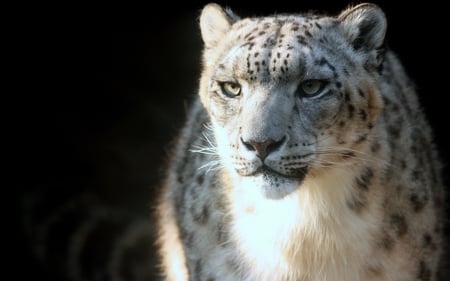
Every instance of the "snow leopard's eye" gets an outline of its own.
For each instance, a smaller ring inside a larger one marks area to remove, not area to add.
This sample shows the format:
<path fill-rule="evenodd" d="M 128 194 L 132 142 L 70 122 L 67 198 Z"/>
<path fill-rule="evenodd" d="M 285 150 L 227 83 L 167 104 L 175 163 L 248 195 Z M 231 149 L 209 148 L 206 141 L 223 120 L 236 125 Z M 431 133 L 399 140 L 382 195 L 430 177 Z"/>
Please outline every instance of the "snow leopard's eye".
<path fill-rule="evenodd" d="M 222 92 L 228 97 L 233 98 L 239 96 L 241 93 L 241 87 L 238 83 L 230 82 L 222 82 L 220 85 Z"/>
<path fill-rule="evenodd" d="M 300 97 L 312 97 L 318 95 L 322 92 L 326 85 L 326 81 L 320 80 L 316 80 L 312 79 L 314 80 L 307 80 L 301 83 L 298 88 L 298 93 Z"/>

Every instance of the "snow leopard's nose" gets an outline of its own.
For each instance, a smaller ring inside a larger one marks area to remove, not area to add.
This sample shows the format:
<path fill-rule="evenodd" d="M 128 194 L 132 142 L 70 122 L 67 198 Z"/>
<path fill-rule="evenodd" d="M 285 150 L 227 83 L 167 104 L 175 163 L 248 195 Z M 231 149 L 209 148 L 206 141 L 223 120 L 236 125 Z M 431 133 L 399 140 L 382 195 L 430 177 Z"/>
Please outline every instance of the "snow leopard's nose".
<path fill-rule="evenodd" d="M 249 151 L 255 151 L 256 155 L 261 159 L 264 160 L 268 155 L 274 151 L 278 150 L 285 141 L 287 137 L 283 137 L 283 138 L 277 141 L 270 139 L 262 141 L 250 140 L 245 140 L 241 138 L 241 141 L 244 145 Z"/>

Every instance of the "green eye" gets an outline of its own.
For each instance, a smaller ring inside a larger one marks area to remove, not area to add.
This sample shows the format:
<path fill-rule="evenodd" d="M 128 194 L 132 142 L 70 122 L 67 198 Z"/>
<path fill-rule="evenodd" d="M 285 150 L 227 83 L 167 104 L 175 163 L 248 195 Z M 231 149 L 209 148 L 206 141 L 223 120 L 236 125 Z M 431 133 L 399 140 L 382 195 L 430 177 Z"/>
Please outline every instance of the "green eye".
<path fill-rule="evenodd" d="M 238 83 L 230 82 L 225 82 L 221 83 L 221 89 L 223 93 L 227 96 L 232 98 L 235 97 L 239 96 L 241 92 L 241 87 Z"/>
<path fill-rule="evenodd" d="M 317 95 L 322 92 L 323 89 L 326 83 L 324 81 L 320 80 L 307 80 L 303 82 L 302 82 L 299 87 L 299 92 L 300 96 L 307 97 L 311 97 Z"/>

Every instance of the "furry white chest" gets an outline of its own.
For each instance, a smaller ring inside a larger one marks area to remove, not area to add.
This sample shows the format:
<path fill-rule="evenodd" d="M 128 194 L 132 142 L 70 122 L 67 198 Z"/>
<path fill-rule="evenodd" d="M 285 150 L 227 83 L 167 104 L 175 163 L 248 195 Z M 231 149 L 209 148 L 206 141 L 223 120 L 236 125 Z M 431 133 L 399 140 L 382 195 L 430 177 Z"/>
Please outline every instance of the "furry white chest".
<path fill-rule="evenodd" d="M 282 199 L 272 200 L 264 198 L 258 187 L 258 182 L 249 178 L 236 178 L 234 187 L 229 198 L 233 220 L 232 236 L 237 243 L 238 251 L 245 259 L 244 264 L 250 270 L 245 280 L 354 280 L 360 280 L 360 273 L 370 254 L 370 248 L 372 236 L 377 224 L 376 210 L 369 216 L 357 215 L 348 208 L 346 204 L 352 190 L 351 185 L 355 175 L 351 171 L 335 170 L 330 170 L 316 177 L 312 176 L 307 177 L 298 190 Z"/>

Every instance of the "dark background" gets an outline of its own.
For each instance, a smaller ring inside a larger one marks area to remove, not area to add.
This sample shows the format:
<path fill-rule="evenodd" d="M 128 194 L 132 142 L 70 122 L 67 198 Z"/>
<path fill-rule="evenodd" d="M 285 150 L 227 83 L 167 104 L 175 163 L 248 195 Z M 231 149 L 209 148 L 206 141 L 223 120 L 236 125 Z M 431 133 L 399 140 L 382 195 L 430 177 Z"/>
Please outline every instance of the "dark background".
<path fill-rule="evenodd" d="M 140 214 L 147 214 L 162 175 L 161 170 L 170 151 L 171 143 L 184 120 L 187 105 L 196 92 L 200 63 L 201 43 L 197 20 L 201 9 L 206 2 L 196 1 L 180 4 L 166 1 L 157 5 L 150 2 L 143 4 L 124 3 L 56 5 L 24 7 L 13 23 L 21 28 L 14 36 L 18 43 L 13 59 L 21 74 L 12 95 L 14 111 L 6 121 L 11 127 L 11 150 L 14 182 L 17 186 L 13 198 L 16 208 L 12 211 L 14 240 L 11 261 L 22 269 L 19 277 L 40 277 L 39 265 L 34 261 L 22 231 L 20 202 L 25 193 L 51 189 L 57 193 L 76 194 L 89 191 L 108 204 L 132 210 Z M 374 1 L 384 9 L 388 19 L 387 43 L 397 52 L 417 86 L 423 106 L 435 131 L 435 137 L 445 165 L 449 159 L 447 127 L 448 63 L 448 45 L 443 41 L 447 36 L 445 8 L 436 2 L 409 1 L 402 4 L 398 1 Z M 300 12 L 311 9 L 336 14 L 351 3 L 346 1 L 277 1 L 273 3 L 233 1 L 219 2 L 232 8 L 238 15 L 247 16 L 289 12 Z"/>

